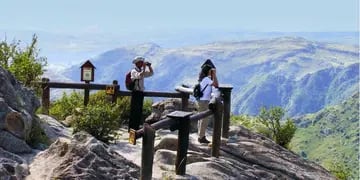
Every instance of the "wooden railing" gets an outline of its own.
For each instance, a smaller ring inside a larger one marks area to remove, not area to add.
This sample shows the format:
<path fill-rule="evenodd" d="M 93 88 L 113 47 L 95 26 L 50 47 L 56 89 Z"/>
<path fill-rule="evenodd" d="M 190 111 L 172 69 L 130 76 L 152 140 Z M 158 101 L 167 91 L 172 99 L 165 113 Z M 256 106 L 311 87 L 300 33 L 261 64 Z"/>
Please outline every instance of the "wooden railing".
<path fill-rule="evenodd" d="M 228 139 L 228 134 L 230 122 L 231 94 L 232 85 L 220 85 L 219 89 L 221 93 L 220 97 L 215 97 L 211 99 L 208 110 L 194 114 L 188 111 L 189 98 L 192 93 L 192 89 L 184 87 L 176 87 L 176 92 L 163 92 L 145 91 L 143 96 L 152 97 L 182 98 L 182 111 L 176 111 L 169 114 L 168 113 L 167 118 L 150 125 L 144 122 L 143 129 L 130 131 L 129 141 L 134 144 L 136 143 L 136 139 L 143 138 L 141 173 L 141 179 L 151 179 L 152 175 L 152 169 L 154 150 L 154 143 L 155 131 L 161 128 L 170 128 L 171 131 L 178 130 L 178 137 L 177 156 L 175 165 L 176 169 L 176 174 L 180 175 L 184 175 L 186 171 L 186 158 L 189 141 L 190 122 L 199 120 L 212 115 L 214 116 L 212 146 L 211 155 L 215 157 L 219 157 L 221 136 Z M 112 96 L 112 102 L 115 103 L 118 96 L 131 96 L 131 91 L 122 91 L 116 80 L 114 80 L 112 84 L 66 83 L 60 82 L 50 82 L 48 78 L 43 78 L 41 84 L 43 92 L 42 93 L 42 109 L 44 114 L 49 114 L 50 100 L 50 88 L 80 89 L 84 89 L 84 105 L 87 105 L 89 101 L 89 94 L 90 90 L 105 90 L 110 87 L 113 91 Z"/>
<path fill-rule="evenodd" d="M 187 154 L 189 142 L 190 122 L 193 121 L 197 121 L 212 115 L 214 116 L 213 131 L 211 151 L 211 156 L 215 157 L 219 157 L 220 154 L 221 134 L 222 109 L 223 105 L 220 98 L 213 97 L 209 104 L 209 109 L 205 111 L 194 114 L 191 112 L 179 111 L 175 111 L 167 115 L 167 118 L 161 120 L 155 123 L 150 125 L 145 123 L 142 129 L 136 131 L 131 129 L 129 139 L 130 143 L 135 144 L 137 138 L 143 138 L 142 145 L 141 172 L 141 179 L 151 179 L 152 175 L 152 171 L 154 151 L 154 142 L 155 134 L 156 130 L 164 128 L 169 128 L 171 131 L 178 130 L 178 134 L 177 153 L 175 164 L 175 170 L 177 175 L 186 175 L 186 168 Z"/>
<path fill-rule="evenodd" d="M 114 80 L 112 84 L 98 84 L 76 83 L 53 82 L 52 82 L 47 78 L 43 78 L 41 82 L 37 82 L 41 84 L 42 90 L 42 113 L 45 114 L 49 114 L 50 100 L 50 88 L 74 89 L 83 89 L 84 91 L 84 105 L 87 105 L 89 101 L 89 94 L 90 90 L 105 90 L 109 87 L 111 87 L 115 90 L 112 96 L 112 102 L 116 102 L 117 97 L 120 96 L 131 96 L 131 92 L 129 91 L 122 91 L 116 80 Z M 152 97 L 158 97 L 177 98 L 181 98 L 182 100 L 182 110 L 186 110 L 186 108 L 188 104 L 188 100 L 190 95 L 188 93 L 178 92 L 163 92 L 145 91 L 143 96 Z"/>

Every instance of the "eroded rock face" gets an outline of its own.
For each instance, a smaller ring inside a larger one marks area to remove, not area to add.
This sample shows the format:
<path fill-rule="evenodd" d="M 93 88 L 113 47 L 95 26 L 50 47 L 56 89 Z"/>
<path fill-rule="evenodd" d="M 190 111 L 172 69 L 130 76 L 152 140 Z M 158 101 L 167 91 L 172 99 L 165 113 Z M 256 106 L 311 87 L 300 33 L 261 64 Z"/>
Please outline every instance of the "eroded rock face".
<path fill-rule="evenodd" d="M 30 153 L 32 150 L 29 145 L 26 144 L 26 142 L 14 136 L 10 133 L 6 131 L 0 131 L 0 147 L 10 152 L 15 153 Z"/>
<path fill-rule="evenodd" d="M 24 179 L 29 173 L 29 169 L 24 159 L 19 156 L 9 152 L 1 148 L 0 149 L 0 179 Z"/>
<path fill-rule="evenodd" d="M 200 145 L 196 140 L 197 135 L 193 133 L 190 137 L 189 148 L 187 160 L 186 172 L 187 176 L 181 177 L 176 176 L 172 173 L 175 169 L 175 165 L 177 140 L 173 135 L 168 135 L 162 138 L 160 142 L 155 147 L 154 164 L 156 169 L 163 171 L 163 178 L 202 179 L 245 179 L 243 180 L 252 179 L 311 179 L 315 180 L 320 179 L 336 179 L 327 170 L 313 162 L 306 160 L 282 147 L 278 145 L 271 140 L 265 137 L 250 131 L 245 128 L 241 127 L 231 127 L 230 133 L 231 139 L 224 141 L 221 146 L 220 157 L 218 158 L 210 157 L 211 147 Z"/>
<path fill-rule="evenodd" d="M 33 91 L 29 89 L 24 87 L 7 71 L 0 67 L 0 131 L 5 130 L 11 133 L 15 136 L 22 139 L 27 139 L 31 130 L 33 118 L 34 114 L 36 110 L 40 105 L 39 99 L 35 96 Z"/>
<path fill-rule="evenodd" d="M 49 139 L 51 143 L 55 142 L 58 138 L 65 138 L 70 139 L 71 137 L 72 132 L 71 129 L 67 128 L 58 121 L 52 117 L 51 116 L 39 114 L 40 121 L 40 125 L 46 135 Z"/>
<path fill-rule="evenodd" d="M 39 101 L 32 91 L 24 87 L 7 71 L 0 67 L 0 179 L 24 179 L 29 173 L 27 161 L 22 158 L 25 154 L 29 154 L 33 153 L 33 149 L 25 141 L 29 139 L 29 137 L 34 121 L 34 114 L 36 110 L 40 105 Z"/>
<path fill-rule="evenodd" d="M 58 178 L 65 179 L 89 179 L 87 180 L 99 179 L 103 180 L 110 179 L 138 179 L 140 175 L 140 168 L 117 153 L 113 151 L 105 144 L 97 140 L 93 137 L 86 133 L 81 132 L 74 135 L 71 141 L 66 141 L 59 139 L 46 150 L 38 155 L 30 166 L 31 175 L 26 178 L 34 180 L 39 179 L 54 179 Z"/>

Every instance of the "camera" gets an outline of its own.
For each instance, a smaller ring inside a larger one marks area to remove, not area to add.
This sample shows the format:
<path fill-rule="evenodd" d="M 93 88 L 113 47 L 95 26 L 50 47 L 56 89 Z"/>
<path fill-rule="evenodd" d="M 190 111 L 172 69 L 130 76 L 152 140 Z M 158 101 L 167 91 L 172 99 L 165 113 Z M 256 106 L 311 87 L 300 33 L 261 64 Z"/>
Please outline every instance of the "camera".
<path fill-rule="evenodd" d="M 145 62 L 146 65 L 149 66 L 152 64 L 149 62 Z"/>

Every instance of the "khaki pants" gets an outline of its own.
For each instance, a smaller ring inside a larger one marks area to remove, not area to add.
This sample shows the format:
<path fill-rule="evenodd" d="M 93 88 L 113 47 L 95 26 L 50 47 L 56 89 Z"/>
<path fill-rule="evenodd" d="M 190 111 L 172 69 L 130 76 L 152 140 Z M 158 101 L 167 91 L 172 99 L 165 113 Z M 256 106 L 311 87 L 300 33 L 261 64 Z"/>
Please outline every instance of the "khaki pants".
<path fill-rule="evenodd" d="M 214 117 L 213 116 L 212 114 L 211 116 L 209 116 L 198 121 L 198 137 L 201 138 L 205 136 L 206 129 L 208 125 L 209 119 Z M 208 107 L 209 101 L 205 100 L 199 100 L 198 103 L 199 108 L 199 112 L 206 111 L 204 110 L 208 110 Z"/>

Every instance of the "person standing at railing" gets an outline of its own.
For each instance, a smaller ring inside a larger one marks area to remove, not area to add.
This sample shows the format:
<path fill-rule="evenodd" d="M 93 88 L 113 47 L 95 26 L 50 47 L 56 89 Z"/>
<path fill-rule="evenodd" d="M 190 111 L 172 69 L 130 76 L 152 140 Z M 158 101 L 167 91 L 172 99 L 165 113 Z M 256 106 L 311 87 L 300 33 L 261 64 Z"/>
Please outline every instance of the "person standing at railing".
<path fill-rule="evenodd" d="M 129 132 L 131 128 L 132 129 L 137 130 L 139 129 L 142 118 L 142 112 L 144 96 L 144 89 L 145 91 L 144 82 L 144 78 L 150 77 L 154 74 L 153 69 L 150 62 L 145 62 L 145 58 L 140 56 L 138 56 L 134 58 L 133 63 L 135 66 L 135 68 L 131 70 L 131 80 L 135 82 L 134 88 L 132 91 L 131 102 L 131 106 L 129 124 Z M 148 67 L 148 71 L 147 72 L 146 67 Z"/>
<path fill-rule="evenodd" d="M 219 83 L 218 83 L 215 66 L 212 64 L 210 60 L 205 61 L 210 63 L 211 64 L 204 63 L 204 64 L 200 73 L 199 76 L 200 87 L 203 92 L 203 96 L 197 101 L 199 108 L 199 112 L 204 111 L 208 109 L 208 105 L 214 90 L 212 89 L 218 88 Z M 201 143 L 205 143 L 207 144 L 211 142 L 207 140 L 205 135 L 207 126 L 208 126 L 209 118 L 213 118 L 213 116 L 209 116 L 198 121 L 198 142 Z"/>

